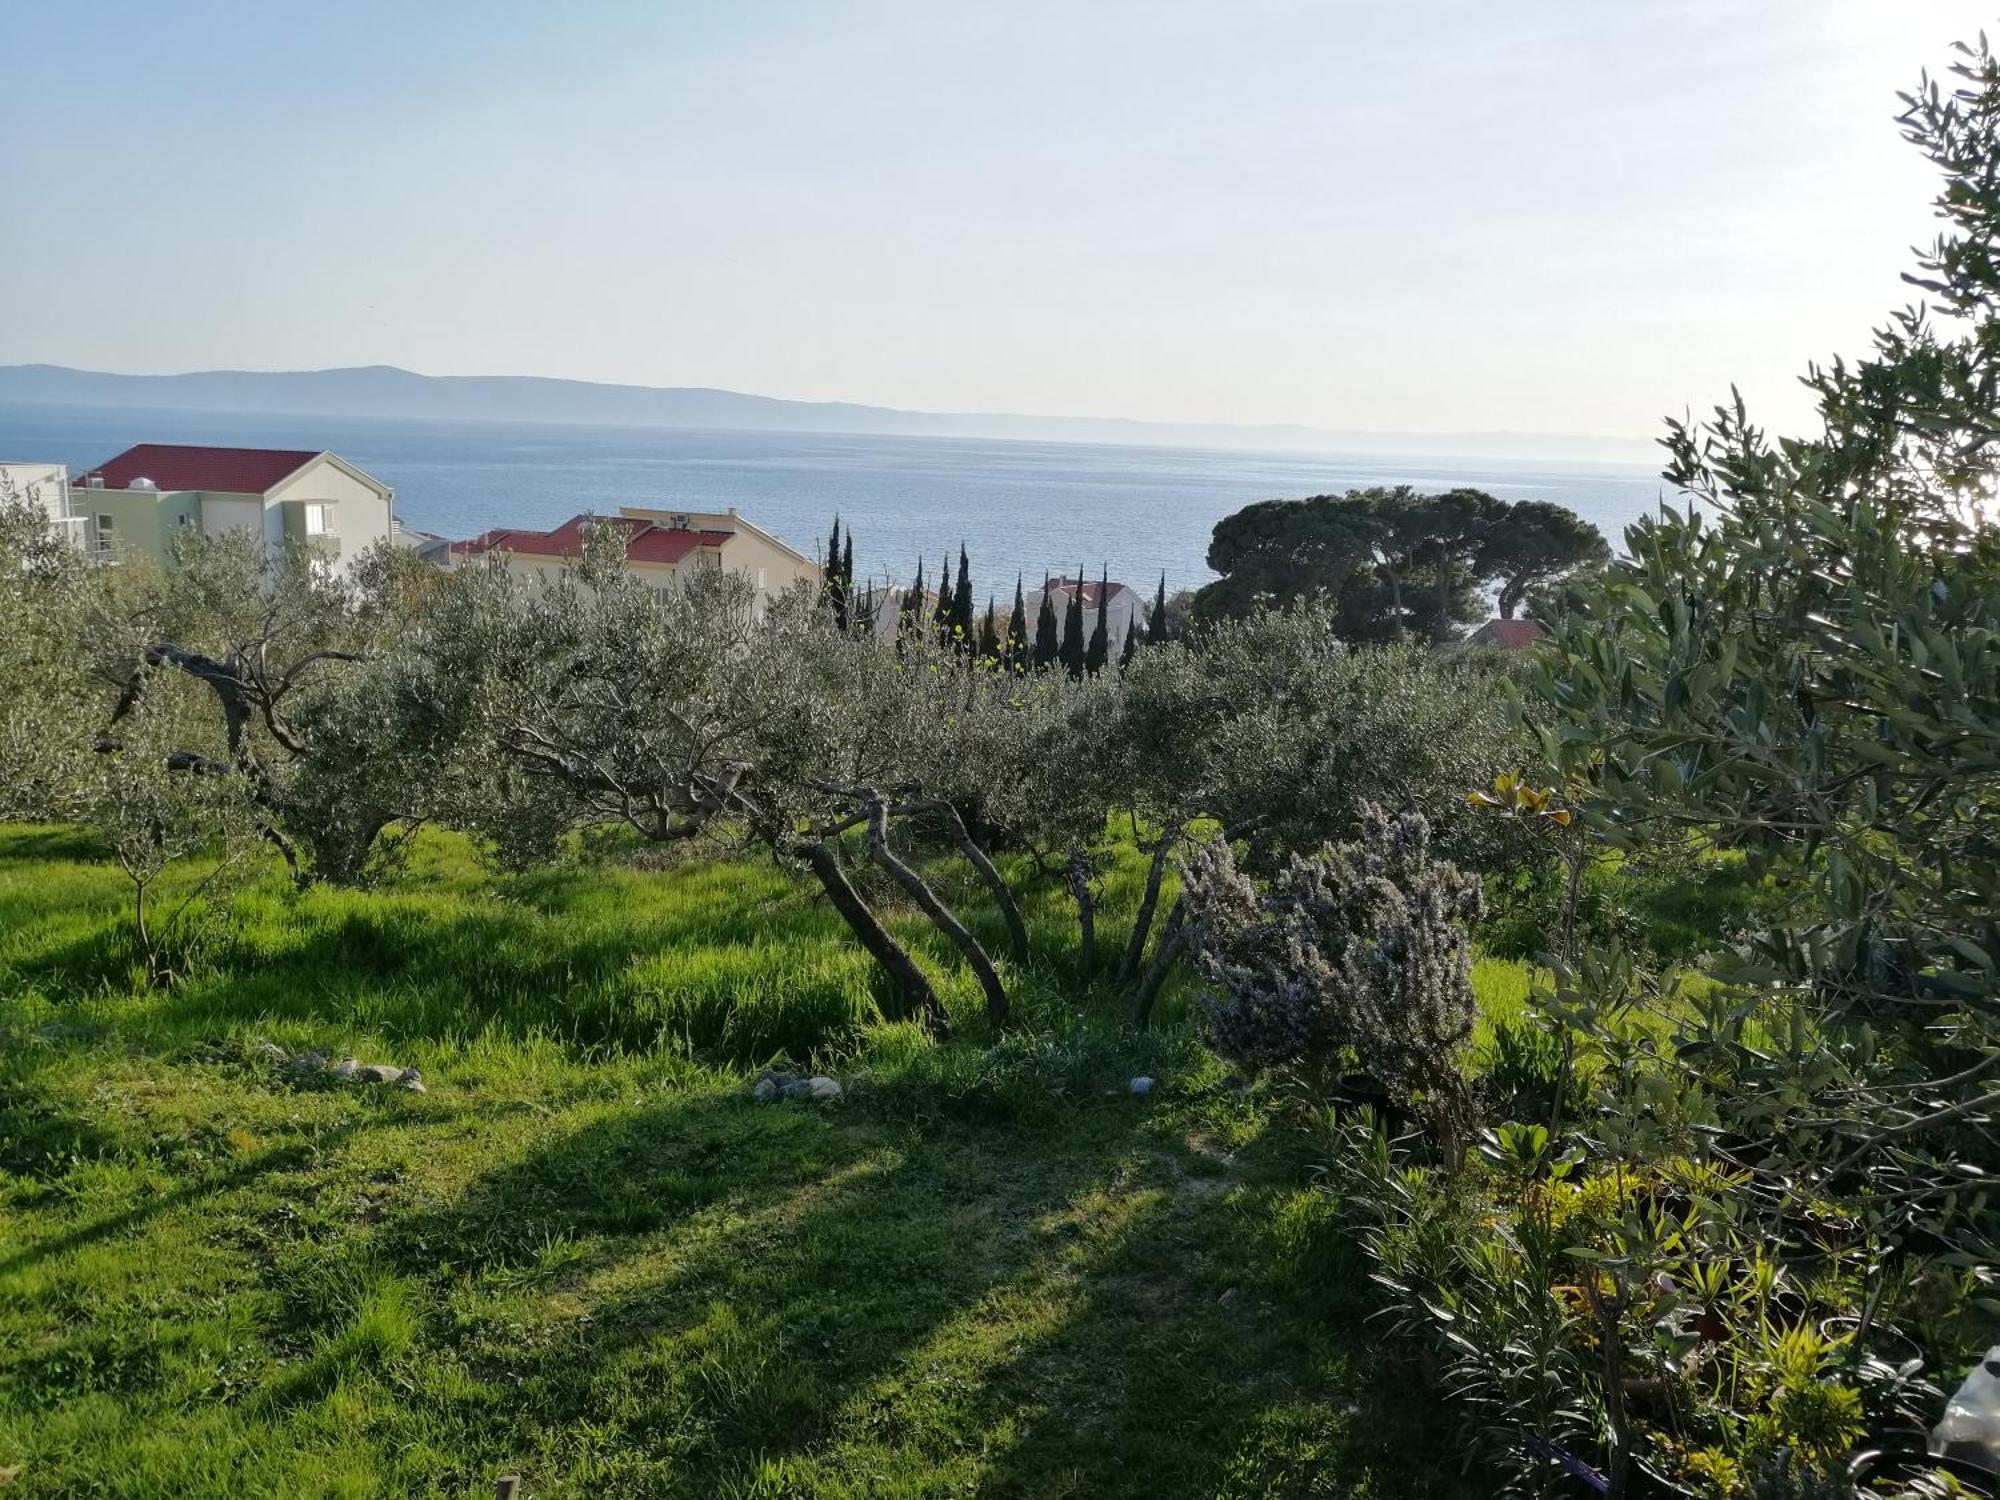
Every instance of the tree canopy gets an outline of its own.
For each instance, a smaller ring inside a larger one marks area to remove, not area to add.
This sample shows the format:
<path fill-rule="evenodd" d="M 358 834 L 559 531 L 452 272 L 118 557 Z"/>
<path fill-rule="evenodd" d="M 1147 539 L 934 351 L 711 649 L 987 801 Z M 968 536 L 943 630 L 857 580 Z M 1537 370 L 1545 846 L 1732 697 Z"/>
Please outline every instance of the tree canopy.
<path fill-rule="evenodd" d="M 1241 618 L 1260 607 L 1288 608 L 1312 596 L 1325 599 L 1344 638 L 1357 643 L 1409 639 L 1447 640 L 1485 614 L 1484 590 L 1498 584 L 1500 613 L 1509 618 L 1532 587 L 1550 583 L 1608 557 L 1609 549 L 1595 528 L 1559 505 L 1544 501 L 1510 503 L 1469 487 L 1429 496 L 1399 485 L 1291 500 L 1257 501 L 1216 524 L 1208 555 L 1209 566 L 1223 576 L 1196 595 L 1195 612 L 1200 619 Z"/>

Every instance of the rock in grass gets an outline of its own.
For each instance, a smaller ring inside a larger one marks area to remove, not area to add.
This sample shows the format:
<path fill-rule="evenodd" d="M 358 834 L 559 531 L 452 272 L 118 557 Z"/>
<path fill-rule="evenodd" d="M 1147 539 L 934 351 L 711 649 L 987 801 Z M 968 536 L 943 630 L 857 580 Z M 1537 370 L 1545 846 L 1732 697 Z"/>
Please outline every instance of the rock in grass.
<path fill-rule="evenodd" d="M 402 1070 L 396 1081 L 401 1088 L 421 1094 L 428 1091 L 418 1068 L 412 1066 Z"/>
<path fill-rule="evenodd" d="M 253 1050 L 256 1056 L 265 1063 L 275 1067 L 282 1067 L 290 1062 L 289 1054 L 282 1047 L 267 1041 L 259 1043 Z"/>
<path fill-rule="evenodd" d="M 1131 1079 L 1129 1086 L 1130 1092 L 1135 1095 L 1142 1095 L 1149 1094 L 1154 1088 L 1155 1080 L 1149 1076 L 1141 1075 Z"/>
<path fill-rule="evenodd" d="M 393 1064 L 374 1064 L 359 1066 L 352 1075 L 363 1081 L 381 1083 L 400 1082 L 405 1070 Z"/>
<path fill-rule="evenodd" d="M 348 1057 L 333 1065 L 330 1071 L 334 1076 L 345 1079 L 354 1077 L 360 1070 L 358 1059 Z"/>
<path fill-rule="evenodd" d="M 758 1076 L 750 1091 L 752 1099 L 761 1104 L 780 1099 L 804 1099 L 814 1101 L 824 1101 L 840 1098 L 842 1090 L 838 1082 L 829 1077 L 817 1075 L 807 1078 L 786 1071 L 767 1069 Z"/>

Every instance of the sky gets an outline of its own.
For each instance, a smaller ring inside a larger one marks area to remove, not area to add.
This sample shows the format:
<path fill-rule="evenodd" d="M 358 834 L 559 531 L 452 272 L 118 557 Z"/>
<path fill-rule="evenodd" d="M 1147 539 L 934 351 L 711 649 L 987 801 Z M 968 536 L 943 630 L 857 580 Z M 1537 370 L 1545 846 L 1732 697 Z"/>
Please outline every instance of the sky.
<path fill-rule="evenodd" d="M 1423 0 L 991 0 L 739 0 L 609 3 L 0 0 L 0 46 L 13 82 L 0 102 L 0 363 L 41 361 L 132 373 L 393 364 L 433 374 L 534 374 L 900 406 L 1409 432 L 1519 431 L 1649 436 L 1663 414 L 1706 410 L 1736 384 L 1778 431 L 1803 424 L 1806 362 L 1865 349 L 1869 330 L 1909 297 L 1910 246 L 1932 237 L 1933 170 L 1898 136 L 1896 95 L 1992 18 L 1976 0 Z"/>

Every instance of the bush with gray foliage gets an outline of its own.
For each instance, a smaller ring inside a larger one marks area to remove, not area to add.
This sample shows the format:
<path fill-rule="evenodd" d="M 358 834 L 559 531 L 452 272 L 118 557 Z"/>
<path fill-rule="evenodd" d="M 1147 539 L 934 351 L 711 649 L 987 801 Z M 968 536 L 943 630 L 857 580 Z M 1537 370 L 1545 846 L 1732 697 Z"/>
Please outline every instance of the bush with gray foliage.
<path fill-rule="evenodd" d="M 1353 1062 L 1431 1129 L 1446 1152 L 1457 1151 L 1472 1111 L 1460 1058 L 1476 1019 L 1468 929 L 1480 916 L 1482 897 L 1478 880 L 1431 856 L 1429 826 L 1417 813 L 1388 814 L 1371 804 L 1362 809 L 1359 839 L 1288 858 L 1263 893 L 1239 867 L 1226 840 L 1199 847 L 1185 863 L 1187 921 L 1199 968 L 1213 989 L 1203 1003 L 1211 1043 L 1220 1054 L 1253 1069 L 1298 1068 L 1323 1080 Z"/>

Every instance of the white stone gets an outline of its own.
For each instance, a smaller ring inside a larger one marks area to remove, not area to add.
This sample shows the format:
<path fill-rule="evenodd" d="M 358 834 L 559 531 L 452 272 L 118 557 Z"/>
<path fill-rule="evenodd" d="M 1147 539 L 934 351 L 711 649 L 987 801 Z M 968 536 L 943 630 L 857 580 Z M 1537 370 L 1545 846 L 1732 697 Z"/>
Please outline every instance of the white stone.
<path fill-rule="evenodd" d="M 823 1076 L 816 1076 L 807 1081 L 809 1097 L 816 1101 L 826 1101 L 839 1098 L 842 1092 L 840 1084 L 831 1078 Z"/>
<path fill-rule="evenodd" d="M 1142 1095 L 1150 1093 L 1154 1087 L 1154 1079 L 1149 1076 L 1141 1075 L 1131 1079 L 1129 1086 L 1131 1094 Z"/>

